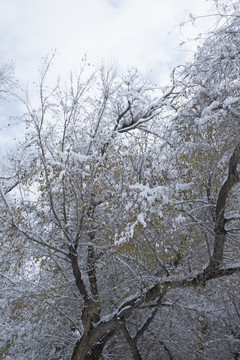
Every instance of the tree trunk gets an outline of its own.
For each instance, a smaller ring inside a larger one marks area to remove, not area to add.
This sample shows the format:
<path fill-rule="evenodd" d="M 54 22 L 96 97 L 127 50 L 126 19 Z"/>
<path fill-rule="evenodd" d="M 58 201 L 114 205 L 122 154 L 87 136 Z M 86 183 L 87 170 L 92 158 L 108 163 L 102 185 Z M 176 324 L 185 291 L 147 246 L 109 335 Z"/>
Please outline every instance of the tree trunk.
<path fill-rule="evenodd" d="M 83 336 L 77 343 L 74 349 L 74 351 L 71 360 L 97 360 L 101 359 L 103 350 L 106 343 L 114 334 L 115 333 L 115 329 L 113 329 L 106 334 L 97 342 L 92 345 L 89 346 L 89 339 L 91 335 L 90 336 L 84 335 Z"/>

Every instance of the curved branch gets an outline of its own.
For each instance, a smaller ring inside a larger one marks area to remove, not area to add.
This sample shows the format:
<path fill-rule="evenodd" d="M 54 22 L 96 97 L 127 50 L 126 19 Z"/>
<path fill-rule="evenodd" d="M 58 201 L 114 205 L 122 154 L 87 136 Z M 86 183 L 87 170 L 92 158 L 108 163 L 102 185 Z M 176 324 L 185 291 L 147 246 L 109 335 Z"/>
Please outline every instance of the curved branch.
<path fill-rule="evenodd" d="M 233 153 L 229 161 L 228 175 L 227 179 L 220 190 L 217 201 L 216 208 L 215 238 L 214 245 L 214 249 L 208 265 L 205 272 L 210 272 L 220 267 L 222 263 L 223 259 L 224 250 L 224 246 L 226 238 L 226 231 L 224 226 L 226 222 L 225 216 L 225 212 L 226 202 L 230 192 L 235 185 L 240 181 L 239 175 L 237 171 L 237 166 L 239 162 L 240 158 L 240 143 L 235 148 Z"/>
<path fill-rule="evenodd" d="M 94 328 L 89 331 L 90 332 L 77 343 L 71 360 L 84 360 L 88 353 L 94 346 L 94 344 L 101 340 L 109 332 L 114 332 L 117 328 L 121 327 L 121 320 L 123 321 L 131 315 L 134 309 L 140 309 L 142 304 L 146 303 L 159 299 L 156 305 L 157 306 L 161 305 L 161 300 L 168 290 L 185 287 L 189 287 L 203 285 L 208 281 L 214 279 L 232 275 L 236 273 L 240 272 L 240 264 L 239 266 L 222 269 L 218 269 L 207 273 L 203 271 L 195 277 L 190 279 L 186 278 L 179 280 L 169 279 L 163 282 L 159 282 L 152 286 L 152 287 L 145 291 L 145 296 L 143 296 L 136 294 L 122 303 L 116 311 L 103 320 L 96 324 Z"/>

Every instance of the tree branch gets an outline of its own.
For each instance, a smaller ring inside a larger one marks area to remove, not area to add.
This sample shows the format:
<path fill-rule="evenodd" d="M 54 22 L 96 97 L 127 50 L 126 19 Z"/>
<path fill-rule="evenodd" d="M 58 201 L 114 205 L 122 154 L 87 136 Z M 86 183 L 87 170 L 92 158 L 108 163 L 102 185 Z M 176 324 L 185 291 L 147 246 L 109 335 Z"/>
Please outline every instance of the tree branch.
<path fill-rule="evenodd" d="M 239 182 L 239 175 L 237 171 L 237 166 L 240 159 L 240 143 L 235 148 L 233 153 L 229 161 L 229 166 L 227 179 L 220 190 L 217 200 L 216 209 L 215 237 L 213 253 L 205 272 L 211 272 L 217 269 L 221 266 L 223 260 L 225 239 L 226 239 L 226 231 L 224 226 L 226 222 L 225 216 L 225 212 L 226 202 L 230 192 L 235 185 Z"/>
<path fill-rule="evenodd" d="M 125 338 L 128 344 L 132 354 L 134 360 L 143 360 L 141 355 L 137 347 L 136 340 L 136 339 L 131 336 L 126 326 L 124 321 L 121 321 L 121 329 Z"/>
<path fill-rule="evenodd" d="M 69 256 L 71 260 L 73 272 L 74 274 L 75 280 L 77 287 L 85 302 L 87 302 L 89 299 L 88 293 L 85 286 L 84 281 L 83 283 L 81 272 L 78 265 L 78 257 L 72 246 L 70 246 L 69 249 Z"/>

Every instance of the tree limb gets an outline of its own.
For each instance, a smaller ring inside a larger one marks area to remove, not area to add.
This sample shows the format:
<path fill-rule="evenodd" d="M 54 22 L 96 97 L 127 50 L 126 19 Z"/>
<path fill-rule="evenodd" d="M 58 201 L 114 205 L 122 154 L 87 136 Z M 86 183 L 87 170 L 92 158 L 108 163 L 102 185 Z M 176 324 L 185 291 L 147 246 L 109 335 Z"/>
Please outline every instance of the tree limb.
<path fill-rule="evenodd" d="M 229 162 L 228 176 L 226 180 L 221 188 L 217 199 L 216 210 L 215 236 L 213 253 L 210 260 L 205 272 L 211 272 L 220 267 L 222 263 L 223 259 L 224 250 L 224 246 L 226 238 L 226 231 L 224 226 L 226 222 L 225 216 L 225 212 L 226 202 L 230 192 L 235 185 L 240 181 L 238 172 L 237 171 L 237 166 L 240 159 L 240 143 L 235 148 Z"/>

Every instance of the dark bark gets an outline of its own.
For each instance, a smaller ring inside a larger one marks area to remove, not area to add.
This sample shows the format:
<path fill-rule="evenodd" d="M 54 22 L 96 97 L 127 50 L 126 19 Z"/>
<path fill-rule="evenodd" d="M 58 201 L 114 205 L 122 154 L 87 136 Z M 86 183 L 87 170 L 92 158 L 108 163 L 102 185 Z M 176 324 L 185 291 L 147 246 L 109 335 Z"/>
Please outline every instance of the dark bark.
<path fill-rule="evenodd" d="M 119 324 L 114 317 L 109 322 L 100 324 L 98 327 L 91 330 L 87 333 L 85 332 L 81 339 L 77 342 L 72 355 L 71 360 L 96 360 L 101 358 L 102 352 L 107 341 L 112 337 L 119 326 Z"/>
<path fill-rule="evenodd" d="M 116 330 L 111 330 L 113 331 L 110 331 L 102 338 L 100 342 L 94 345 L 92 349 L 88 354 L 86 358 L 86 360 L 96 360 L 101 359 L 102 355 L 102 354 L 104 347 L 109 339 L 114 335 L 115 331 Z"/>
<path fill-rule="evenodd" d="M 132 354 L 134 360 L 143 360 L 143 359 L 138 349 L 136 340 L 131 336 L 124 322 L 122 322 L 121 327 L 124 337 L 128 344 Z"/>
<path fill-rule="evenodd" d="M 69 256 L 71 260 L 72 267 L 75 279 L 76 284 L 78 289 L 84 300 L 84 301 L 88 301 L 88 294 L 84 283 L 82 279 L 82 277 L 78 264 L 78 257 L 76 251 L 75 252 L 72 246 L 71 246 L 69 250 Z"/>
<path fill-rule="evenodd" d="M 88 260 L 87 258 L 88 265 L 88 269 L 87 271 L 89 279 L 91 292 L 94 297 L 97 297 L 98 295 L 97 279 L 96 275 L 95 260 L 96 258 L 94 248 L 92 245 L 89 245 L 88 248 Z"/>
<path fill-rule="evenodd" d="M 169 360 L 174 360 L 174 358 L 170 350 L 163 341 L 160 340 L 159 342 L 164 349 L 167 354 L 168 354 Z"/>
<path fill-rule="evenodd" d="M 134 337 L 130 335 L 130 334 L 124 322 L 122 322 L 121 328 L 125 338 L 127 342 L 128 343 L 133 356 L 134 360 L 142 360 L 142 357 L 137 345 L 137 343 L 139 339 L 144 333 L 147 329 L 157 313 L 158 309 L 158 307 L 161 303 L 162 297 L 160 297 L 157 302 L 154 309 L 140 328 L 139 328 Z"/>
<path fill-rule="evenodd" d="M 102 358 L 102 354 L 104 347 L 109 339 L 114 335 L 115 331 L 115 329 L 108 331 L 103 337 L 93 344 L 90 348 L 87 346 L 88 340 L 87 338 L 83 339 L 83 338 L 79 341 L 77 343 L 74 350 L 71 360 L 98 360 Z"/>
<path fill-rule="evenodd" d="M 96 264 L 95 266 L 96 257 L 95 253 L 94 248 L 91 244 L 88 247 L 88 259 L 87 257 L 88 268 L 87 272 L 89 280 L 91 293 L 93 297 L 94 305 L 92 316 L 93 323 L 96 323 L 100 321 L 100 313 L 99 296 L 97 283 Z"/>
<path fill-rule="evenodd" d="M 225 214 L 226 202 L 230 192 L 235 185 L 239 182 L 239 175 L 237 171 L 237 166 L 240 159 L 240 143 L 235 148 L 233 153 L 229 161 L 228 175 L 227 179 L 220 190 L 217 200 L 216 207 L 216 212 L 215 235 L 214 246 L 213 253 L 211 257 L 208 265 L 205 271 L 207 273 L 219 269 L 222 263 L 223 259 L 224 250 L 224 246 L 226 238 L 226 231 L 224 226 L 226 221 L 225 218 Z"/>

